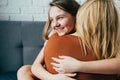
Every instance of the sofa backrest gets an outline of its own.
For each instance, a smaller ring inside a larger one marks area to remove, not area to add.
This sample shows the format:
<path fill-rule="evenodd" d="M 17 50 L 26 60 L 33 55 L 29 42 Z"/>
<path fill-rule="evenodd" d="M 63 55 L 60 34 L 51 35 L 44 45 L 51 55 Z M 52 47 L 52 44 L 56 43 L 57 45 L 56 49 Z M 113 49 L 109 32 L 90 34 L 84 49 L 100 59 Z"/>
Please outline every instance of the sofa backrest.
<path fill-rule="evenodd" d="M 44 40 L 42 38 L 42 34 L 43 28 L 45 24 L 45 22 L 26 22 L 10 21 L 0 21 L 0 74 L 3 73 L 10 71 L 14 71 L 19 70 L 17 69 L 23 65 L 28 64 L 32 64 L 34 60 L 43 46 L 44 44 Z"/>

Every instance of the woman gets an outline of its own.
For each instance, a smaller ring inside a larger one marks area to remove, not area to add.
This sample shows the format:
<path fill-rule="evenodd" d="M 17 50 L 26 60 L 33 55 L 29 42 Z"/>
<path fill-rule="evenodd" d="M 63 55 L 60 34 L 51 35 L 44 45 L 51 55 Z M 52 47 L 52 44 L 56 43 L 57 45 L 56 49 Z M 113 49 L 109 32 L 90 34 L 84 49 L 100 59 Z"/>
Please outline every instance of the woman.
<path fill-rule="evenodd" d="M 57 72 L 61 73 L 78 72 L 82 72 L 96 74 L 104 74 L 108 75 L 113 74 L 120 74 L 120 68 L 119 63 L 120 65 L 119 59 L 120 61 L 119 54 L 120 54 L 119 49 L 119 16 L 113 0 L 88 0 L 79 10 L 77 14 L 76 29 L 78 34 L 76 35 L 80 36 L 83 43 L 83 46 L 87 46 L 95 52 L 99 60 L 95 61 L 90 61 L 86 62 L 82 61 L 78 61 L 78 60 L 71 57 L 66 56 L 62 56 L 58 57 L 61 59 L 55 58 L 52 59 L 60 64 L 53 63 L 51 64 L 55 66 L 53 67 Z M 87 66 L 88 65 L 90 66 Z"/>

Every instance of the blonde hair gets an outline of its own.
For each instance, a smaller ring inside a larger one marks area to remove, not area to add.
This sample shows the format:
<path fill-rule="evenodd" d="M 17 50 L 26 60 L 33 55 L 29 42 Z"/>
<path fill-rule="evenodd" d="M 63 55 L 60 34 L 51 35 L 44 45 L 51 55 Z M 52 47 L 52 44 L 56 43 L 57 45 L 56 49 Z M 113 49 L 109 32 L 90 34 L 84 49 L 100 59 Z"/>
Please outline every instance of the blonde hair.
<path fill-rule="evenodd" d="M 76 31 L 82 42 L 83 47 L 85 52 L 87 52 L 85 48 L 85 46 L 86 46 L 91 49 L 92 49 L 94 53 L 95 53 L 98 58 L 98 59 L 102 59 L 116 57 L 117 54 L 119 49 L 119 31 L 118 33 L 119 27 L 119 18 L 118 13 L 113 0 L 87 0 L 87 2 L 83 4 L 83 6 L 79 8 L 76 18 Z"/>

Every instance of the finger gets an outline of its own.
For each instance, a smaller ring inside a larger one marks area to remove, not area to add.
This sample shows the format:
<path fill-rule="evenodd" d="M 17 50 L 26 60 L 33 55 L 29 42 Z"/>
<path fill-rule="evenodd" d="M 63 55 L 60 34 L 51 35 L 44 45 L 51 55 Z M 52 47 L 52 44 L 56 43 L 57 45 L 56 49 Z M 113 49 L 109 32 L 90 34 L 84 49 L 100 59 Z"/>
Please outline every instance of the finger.
<path fill-rule="evenodd" d="M 76 73 L 65 73 L 66 76 L 70 77 L 74 77 L 78 74 Z"/>
<path fill-rule="evenodd" d="M 52 66 L 53 64 L 53 66 L 58 68 L 59 66 L 60 68 L 60 64 L 56 63 L 51 63 Z"/>
<path fill-rule="evenodd" d="M 51 58 L 56 62 L 60 63 L 62 61 L 60 59 L 53 57 Z"/>
<path fill-rule="evenodd" d="M 61 74 L 65 73 L 62 68 L 53 67 L 53 69 L 57 72 Z"/>
<path fill-rule="evenodd" d="M 70 57 L 68 56 L 58 56 L 59 58 L 64 59 Z"/>

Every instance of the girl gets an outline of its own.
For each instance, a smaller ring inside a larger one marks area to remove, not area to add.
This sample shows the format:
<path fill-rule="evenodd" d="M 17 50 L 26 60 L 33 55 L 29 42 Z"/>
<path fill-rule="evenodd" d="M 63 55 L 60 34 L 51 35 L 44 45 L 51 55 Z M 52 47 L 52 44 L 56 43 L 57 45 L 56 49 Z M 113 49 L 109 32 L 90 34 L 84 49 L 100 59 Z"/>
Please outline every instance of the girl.
<path fill-rule="evenodd" d="M 75 20 L 77 19 L 75 19 L 77 11 L 80 5 L 74 0 L 54 0 L 50 3 L 50 7 L 48 15 L 48 23 L 47 21 L 45 26 L 44 33 L 45 31 L 44 36 L 47 40 L 48 38 L 49 30 L 52 30 L 50 29 L 51 27 L 54 31 L 54 33 L 56 33 L 60 36 L 62 36 L 66 34 L 75 32 Z M 36 79 L 37 76 L 38 79 L 47 80 L 65 80 L 67 79 L 71 80 L 75 80 L 69 77 L 68 76 L 74 76 L 74 74 L 69 74 L 71 75 L 66 76 L 64 73 L 64 75 L 62 74 L 58 74 L 54 75 L 47 71 L 44 66 L 44 48 L 46 45 L 44 45 L 44 46 L 39 54 L 35 60 L 32 66 L 32 67 L 31 69 L 31 65 L 26 65 L 22 67 L 19 69 L 17 74 L 18 80 L 32 80 Z M 47 42 L 45 43 L 47 44 Z"/>

